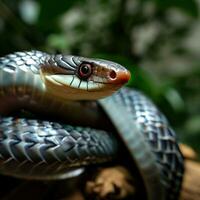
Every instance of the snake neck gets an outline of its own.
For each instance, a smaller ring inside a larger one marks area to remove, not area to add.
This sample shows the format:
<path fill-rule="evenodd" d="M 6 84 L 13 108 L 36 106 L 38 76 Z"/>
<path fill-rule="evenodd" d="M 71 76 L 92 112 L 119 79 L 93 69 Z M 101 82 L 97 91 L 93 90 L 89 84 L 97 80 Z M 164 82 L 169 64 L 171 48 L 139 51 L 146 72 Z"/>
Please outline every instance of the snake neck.
<path fill-rule="evenodd" d="M 1 104 L 0 113 L 6 113 L 23 105 L 25 105 L 32 100 L 42 96 L 45 92 L 45 87 L 41 79 L 39 72 L 39 68 L 41 63 L 46 59 L 47 55 L 41 52 L 35 51 L 29 52 L 19 52 L 12 54 L 10 54 L 0 59 L 0 100 Z"/>

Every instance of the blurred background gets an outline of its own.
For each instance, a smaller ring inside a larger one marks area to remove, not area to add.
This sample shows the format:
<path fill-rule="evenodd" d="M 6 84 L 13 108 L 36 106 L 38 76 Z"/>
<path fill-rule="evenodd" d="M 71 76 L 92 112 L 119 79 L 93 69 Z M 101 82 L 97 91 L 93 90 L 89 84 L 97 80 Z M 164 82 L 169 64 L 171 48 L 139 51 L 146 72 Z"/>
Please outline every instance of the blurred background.
<path fill-rule="evenodd" d="M 199 16 L 200 4 L 200 0 L 92 0 L 61 0 L 57 1 L 45 0 L 0 0 L 0 56 L 16 51 L 36 49 L 54 53 L 56 52 L 108 59 L 118 62 L 127 67 L 132 72 L 132 79 L 129 84 L 130 87 L 137 88 L 141 90 L 153 99 L 153 100 L 167 116 L 170 122 L 176 130 L 181 141 L 190 145 L 200 153 L 200 110 L 200 20 Z"/>

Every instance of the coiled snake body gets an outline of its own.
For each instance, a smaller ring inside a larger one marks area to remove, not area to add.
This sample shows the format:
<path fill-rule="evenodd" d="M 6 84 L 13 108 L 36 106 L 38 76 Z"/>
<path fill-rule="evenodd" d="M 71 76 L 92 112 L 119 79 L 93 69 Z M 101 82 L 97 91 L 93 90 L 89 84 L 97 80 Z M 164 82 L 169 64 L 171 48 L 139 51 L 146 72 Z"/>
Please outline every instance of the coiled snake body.
<path fill-rule="evenodd" d="M 183 173 L 183 159 L 176 141 L 175 133 L 170 127 L 166 119 L 149 99 L 139 92 L 125 87 L 107 98 L 129 80 L 129 72 L 120 65 L 109 61 L 72 56 L 56 55 L 51 55 L 38 51 L 18 52 L 0 58 L 0 111 L 1 115 L 0 122 L 0 173 L 27 178 L 67 178 L 70 171 L 78 174 L 77 170 L 73 171 L 74 167 L 79 167 L 94 163 L 106 162 L 117 156 L 117 152 L 120 145 L 114 134 L 101 129 L 108 126 L 111 121 L 123 143 L 124 147 L 128 150 L 133 161 L 137 166 L 146 187 L 148 199 L 177 199 L 180 191 Z M 61 123 L 32 119 L 9 117 L 10 112 L 21 109 L 29 110 L 37 113 L 50 115 L 65 122 Z M 70 124 L 78 124 L 79 126 L 65 125 Z"/>

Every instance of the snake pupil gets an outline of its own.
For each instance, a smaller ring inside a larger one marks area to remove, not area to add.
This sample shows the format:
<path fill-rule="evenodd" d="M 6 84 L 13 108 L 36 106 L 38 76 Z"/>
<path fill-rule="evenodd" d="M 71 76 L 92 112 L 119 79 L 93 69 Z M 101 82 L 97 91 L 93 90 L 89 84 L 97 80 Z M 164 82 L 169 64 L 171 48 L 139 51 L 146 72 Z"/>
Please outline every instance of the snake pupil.
<path fill-rule="evenodd" d="M 85 66 L 82 66 L 81 70 L 83 74 L 87 74 L 89 71 L 89 67 L 87 65 L 83 65 Z"/>
<path fill-rule="evenodd" d="M 92 73 L 92 65 L 88 63 L 82 63 L 79 68 L 78 73 L 79 77 L 83 79 L 88 79 Z"/>

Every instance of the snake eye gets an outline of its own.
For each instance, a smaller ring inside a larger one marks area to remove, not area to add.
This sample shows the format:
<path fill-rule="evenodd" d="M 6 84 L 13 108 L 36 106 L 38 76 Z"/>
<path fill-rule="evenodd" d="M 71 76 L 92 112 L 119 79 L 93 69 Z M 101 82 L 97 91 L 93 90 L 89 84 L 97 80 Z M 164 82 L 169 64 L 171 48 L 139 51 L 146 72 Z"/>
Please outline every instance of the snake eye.
<path fill-rule="evenodd" d="M 88 79 L 92 73 L 92 65 L 88 63 L 83 63 L 79 66 L 78 73 L 79 77 L 85 80 L 86 79 Z"/>

